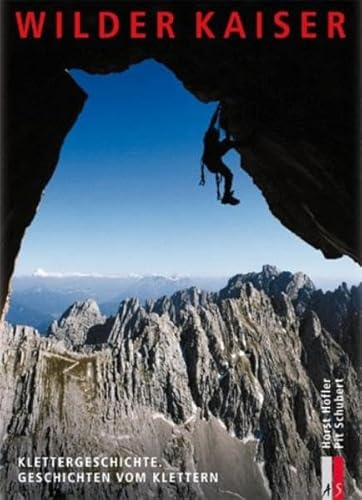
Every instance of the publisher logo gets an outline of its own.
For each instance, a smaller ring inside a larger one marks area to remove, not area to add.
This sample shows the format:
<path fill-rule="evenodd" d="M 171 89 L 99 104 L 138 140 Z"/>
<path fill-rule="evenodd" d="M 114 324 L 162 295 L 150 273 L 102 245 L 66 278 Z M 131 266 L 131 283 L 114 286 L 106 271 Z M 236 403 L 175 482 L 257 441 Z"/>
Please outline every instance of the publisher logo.
<path fill-rule="evenodd" d="M 344 456 L 336 456 L 332 457 L 328 456 L 324 456 L 321 460 L 321 470 L 322 474 L 321 489 L 321 496 L 322 500 L 345 500 L 344 491 Z"/>

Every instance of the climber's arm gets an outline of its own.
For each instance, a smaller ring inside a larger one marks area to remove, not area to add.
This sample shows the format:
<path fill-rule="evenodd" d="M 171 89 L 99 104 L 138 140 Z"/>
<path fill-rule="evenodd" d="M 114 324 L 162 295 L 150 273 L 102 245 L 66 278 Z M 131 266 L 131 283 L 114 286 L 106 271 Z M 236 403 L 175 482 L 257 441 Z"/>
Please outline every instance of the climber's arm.
<path fill-rule="evenodd" d="M 209 130 L 215 127 L 217 120 L 219 116 L 220 109 L 220 105 L 219 104 L 215 111 L 211 119 L 209 127 Z"/>

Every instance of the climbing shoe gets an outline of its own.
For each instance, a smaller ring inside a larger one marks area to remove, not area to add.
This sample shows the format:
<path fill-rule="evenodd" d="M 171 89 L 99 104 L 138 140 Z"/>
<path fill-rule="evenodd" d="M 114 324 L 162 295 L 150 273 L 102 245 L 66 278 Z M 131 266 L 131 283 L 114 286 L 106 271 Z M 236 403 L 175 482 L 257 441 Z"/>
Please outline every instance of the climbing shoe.
<path fill-rule="evenodd" d="M 241 201 L 233 196 L 233 191 L 229 192 L 231 193 L 225 193 L 221 201 L 222 204 L 238 205 L 240 202 Z"/>

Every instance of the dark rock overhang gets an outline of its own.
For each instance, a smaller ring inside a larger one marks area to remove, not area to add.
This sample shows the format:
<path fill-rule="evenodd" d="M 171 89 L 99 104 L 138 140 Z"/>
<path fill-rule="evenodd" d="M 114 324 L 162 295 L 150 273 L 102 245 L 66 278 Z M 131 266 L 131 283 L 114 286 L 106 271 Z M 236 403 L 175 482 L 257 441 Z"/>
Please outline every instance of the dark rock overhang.
<path fill-rule="evenodd" d="M 85 27 L 93 28 L 100 8 L 110 7 L 124 17 L 128 8 L 136 9 L 140 3 L 78 2 L 39 2 L 13 2 L 3 5 L 3 27 L 6 34 L 3 50 L 3 136 L 1 254 L 1 306 L 5 302 L 9 282 L 25 229 L 33 219 L 43 191 L 55 169 L 64 138 L 71 129 L 86 100 L 85 92 L 72 80 L 66 69 L 77 68 L 97 74 L 123 71 L 131 65 L 152 58 L 168 67 L 191 93 L 204 102 L 221 100 L 224 104 L 223 118 L 235 139 L 245 143 L 240 149 L 244 159 L 243 166 L 263 193 L 271 211 L 285 226 L 331 259 L 347 255 L 360 262 L 358 234 L 359 194 L 358 131 L 358 26 L 358 2 L 297 2 L 298 10 L 316 4 L 321 15 L 331 8 L 344 10 L 350 21 L 346 40 L 331 40 L 322 35 L 316 40 L 302 40 L 295 36 L 284 42 L 268 37 L 262 40 L 195 40 L 186 28 L 176 40 L 131 40 L 124 38 L 100 41 L 95 38 L 80 41 L 69 38 L 58 40 L 50 33 L 42 40 L 18 40 L 13 27 L 15 9 L 46 8 L 48 12 L 59 9 L 83 10 Z M 256 9 L 291 8 L 293 2 L 270 2 L 221 3 L 173 3 L 172 7 L 181 26 L 189 26 L 190 14 L 194 8 L 217 11 L 215 29 L 221 28 L 230 9 L 241 8 L 245 16 L 252 16 Z M 147 10 L 158 10 L 154 3 L 143 4 Z"/>

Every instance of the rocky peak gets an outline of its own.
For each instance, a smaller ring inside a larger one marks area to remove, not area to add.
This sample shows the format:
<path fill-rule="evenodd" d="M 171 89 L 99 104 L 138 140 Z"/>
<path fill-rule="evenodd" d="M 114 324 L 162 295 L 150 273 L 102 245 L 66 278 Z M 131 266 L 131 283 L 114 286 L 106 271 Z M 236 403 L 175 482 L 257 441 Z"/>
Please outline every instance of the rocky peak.
<path fill-rule="evenodd" d="M 181 290 L 168 297 L 168 296 L 161 297 L 160 299 L 153 301 L 146 302 L 146 311 L 156 313 L 159 315 L 166 314 L 174 321 L 180 321 L 184 311 L 191 308 L 198 308 L 199 306 L 206 305 L 208 300 L 214 295 L 196 287 L 191 287 L 184 290 Z"/>
<path fill-rule="evenodd" d="M 301 314 L 305 309 L 305 305 L 309 300 L 311 296 L 315 291 L 315 287 L 311 279 L 303 273 L 299 272 L 294 274 L 286 271 L 280 271 L 274 266 L 268 265 L 264 265 L 261 272 L 255 272 L 244 274 L 240 274 L 230 279 L 227 285 L 220 293 L 224 297 L 233 297 L 238 296 L 241 285 L 245 283 L 251 283 L 257 290 L 262 290 L 270 296 L 275 297 L 279 296 L 281 293 L 285 293 L 292 301 L 298 303 L 299 308 L 298 313 Z"/>
<path fill-rule="evenodd" d="M 94 299 L 89 299 L 85 301 L 77 301 L 62 315 L 61 319 L 65 319 L 71 317 L 83 317 L 99 319 L 101 318 L 101 314 L 98 305 Z"/>
<path fill-rule="evenodd" d="M 103 325 L 107 319 L 101 315 L 98 305 L 94 300 L 89 299 L 83 302 L 76 302 L 66 310 L 59 320 L 53 321 L 48 330 L 48 337 L 54 337 L 59 340 L 63 340 L 67 345 L 78 346 L 83 345 L 86 340 L 87 334 L 90 328 L 96 325 Z"/>
<path fill-rule="evenodd" d="M 280 274 L 280 270 L 275 266 L 267 264 L 262 266 L 262 270 L 261 274 L 265 276 L 266 278 L 269 277 L 271 278 L 276 277 Z"/>
<path fill-rule="evenodd" d="M 290 281 L 286 287 L 286 292 L 292 300 L 298 299 L 300 290 L 303 290 L 306 294 L 310 294 L 314 292 L 316 288 L 314 284 L 310 278 L 305 274 L 301 272 L 297 272 L 292 276 Z"/>

